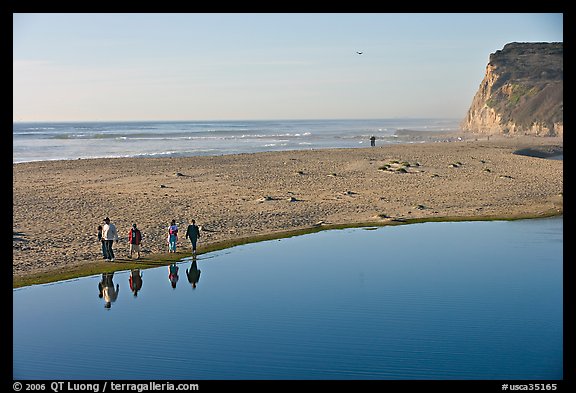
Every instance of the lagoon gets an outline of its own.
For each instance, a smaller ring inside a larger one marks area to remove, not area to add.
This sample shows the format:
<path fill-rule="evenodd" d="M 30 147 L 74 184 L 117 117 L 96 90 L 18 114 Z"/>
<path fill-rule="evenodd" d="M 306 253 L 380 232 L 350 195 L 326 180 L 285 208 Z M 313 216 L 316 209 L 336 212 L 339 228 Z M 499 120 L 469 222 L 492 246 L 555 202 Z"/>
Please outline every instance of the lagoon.
<path fill-rule="evenodd" d="M 510 221 L 438 222 L 383 227 L 334 230 L 240 246 L 183 260 L 178 265 L 178 280 L 173 288 L 167 266 L 142 271 L 142 287 L 135 297 L 130 288 L 130 271 L 117 271 L 112 278 L 119 295 L 107 308 L 99 293 L 100 275 L 48 284 L 13 289 L 13 379 L 248 380 L 498 380 L 502 379 L 559 380 L 563 378 L 563 217 Z M 195 287 L 189 283 L 186 271 L 197 267 L 199 276 Z"/>

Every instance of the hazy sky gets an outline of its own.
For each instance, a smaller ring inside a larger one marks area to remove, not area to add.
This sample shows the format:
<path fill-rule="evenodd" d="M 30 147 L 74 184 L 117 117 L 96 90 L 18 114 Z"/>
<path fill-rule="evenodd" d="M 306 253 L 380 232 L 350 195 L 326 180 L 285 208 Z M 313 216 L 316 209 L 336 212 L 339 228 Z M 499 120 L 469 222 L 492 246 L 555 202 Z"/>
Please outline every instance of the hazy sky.
<path fill-rule="evenodd" d="M 563 14 L 474 14 L 315 13 L 241 14 L 13 14 L 13 120 L 18 121 L 158 120 L 224 120 L 424 117 L 463 118 L 484 75 L 489 55 L 510 42 L 563 42 Z"/>

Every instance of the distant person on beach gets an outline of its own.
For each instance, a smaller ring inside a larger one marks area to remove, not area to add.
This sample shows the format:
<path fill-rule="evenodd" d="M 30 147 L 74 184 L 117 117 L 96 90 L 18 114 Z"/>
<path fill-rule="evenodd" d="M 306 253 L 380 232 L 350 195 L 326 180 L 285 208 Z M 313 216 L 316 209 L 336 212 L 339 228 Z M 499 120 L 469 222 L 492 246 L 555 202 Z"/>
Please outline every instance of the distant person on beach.
<path fill-rule="evenodd" d="M 192 246 L 193 255 L 196 255 L 197 241 L 201 236 L 199 227 L 195 224 L 195 220 L 193 219 L 191 224 L 189 225 L 188 225 L 185 237 L 190 239 Z"/>
<path fill-rule="evenodd" d="M 110 220 L 107 216 L 104 220 L 105 224 L 102 231 L 102 236 L 104 240 L 106 254 L 105 255 L 105 260 L 110 261 L 114 261 L 113 243 L 114 241 L 118 242 L 118 236 L 116 228 L 114 224 L 110 222 Z"/>
<path fill-rule="evenodd" d="M 371 146 L 375 146 L 375 138 L 376 140 L 375 136 L 371 136 L 370 139 Z"/>
<path fill-rule="evenodd" d="M 134 297 L 136 297 L 138 293 L 138 292 L 142 287 L 142 274 L 140 270 L 141 269 L 132 269 L 130 273 L 129 282 L 130 288 L 133 293 Z"/>
<path fill-rule="evenodd" d="M 98 225 L 97 230 L 98 241 L 99 241 L 101 245 L 101 249 L 104 260 L 105 259 L 107 258 L 107 254 L 105 245 L 104 240 L 102 234 L 103 229 L 102 225 Z"/>
<path fill-rule="evenodd" d="M 198 269 L 197 264 L 196 256 L 193 256 L 192 264 L 191 264 L 190 268 L 186 270 L 187 277 L 190 284 L 191 284 L 193 289 L 195 289 L 197 284 L 199 280 L 201 271 Z"/>
<path fill-rule="evenodd" d="M 105 308 L 111 308 L 111 304 L 116 301 L 119 293 L 119 283 L 114 286 L 113 279 L 114 273 L 113 272 L 109 273 L 102 273 L 102 280 L 99 286 L 99 290 L 101 287 L 101 293 L 103 298 L 105 302 Z"/>
<path fill-rule="evenodd" d="M 172 288 L 176 289 L 175 288 L 179 278 L 178 273 L 179 267 L 175 264 L 177 263 L 172 263 L 169 267 L 169 279 L 171 283 Z"/>
<path fill-rule="evenodd" d="M 134 222 L 131 229 L 130 229 L 128 238 L 130 246 L 129 251 L 129 258 L 132 258 L 133 253 L 137 253 L 137 259 L 141 258 L 140 257 L 140 248 L 142 237 L 142 235 L 136 224 Z"/>
<path fill-rule="evenodd" d="M 172 220 L 169 228 L 168 239 L 169 248 L 169 252 L 176 252 L 177 241 L 178 237 L 177 235 L 178 233 L 178 227 L 176 224 L 175 220 Z"/>

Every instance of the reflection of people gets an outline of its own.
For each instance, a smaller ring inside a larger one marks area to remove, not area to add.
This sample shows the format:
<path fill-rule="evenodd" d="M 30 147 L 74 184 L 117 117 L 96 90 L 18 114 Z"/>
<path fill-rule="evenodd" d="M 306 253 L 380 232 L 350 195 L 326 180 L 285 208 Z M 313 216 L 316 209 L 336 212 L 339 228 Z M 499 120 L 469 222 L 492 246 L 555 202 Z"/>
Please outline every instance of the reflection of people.
<path fill-rule="evenodd" d="M 175 288 L 179 278 L 178 273 L 179 268 L 178 267 L 176 264 L 177 263 L 172 263 L 169 267 L 169 279 L 171 283 L 172 288 L 176 289 Z"/>
<path fill-rule="evenodd" d="M 103 227 L 100 225 L 98 225 L 97 230 L 98 241 L 100 242 L 101 246 L 102 254 L 104 259 L 108 258 L 107 257 L 107 254 L 105 245 L 104 240 L 102 234 Z"/>
<path fill-rule="evenodd" d="M 371 136 L 370 139 L 371 146 L 375 146 L 375 138 L 376 140 L 375 136 Z"/>
<path fill-rule="evenodd" d="M 116 284 L 116 287 L 114 287 L 113 279 L 114 273 L 113 272 L 109 273 L 103 273 L 101 282 L 99 284 L 100 293 L 99 297 L 103 297 L 105 302 L 105 308 L 111 308 L 111 304 L 116 301 L 118 296 L 119 290 L 119 284 Z"/>
<path fill-rule="evenodd" d="M 104 220 L 105 224 L 103 227 L 102 236 L 104 240 L 106 254 L 105 257 L 106 260 L 114 261 L 113 242 L 118 240 L 118 236 L 116 228 L 114 224 L 110 222 L 110 220 L 107 216 Z"/>
<path fill-rule="evenodd" d="M 193 219 L 192 218 L 192 222 L 187 228 L 186 235 L 186 239 L 190 239 L 192 246 L 193 254 L 196 254 L 196 250 L 197 242 L 198 238 L 201 236 L 200 233 L 199 227 L 195 224 L 195 220 Z"/>
<path fill-rule="evenodd" d="M 141 289 L 142 285 L 142 274 L 140 270 L 141 269 L 132 269 L 130 273 L 129 282 L 131 291 L 133 292 L 134 297 L 136 297 L 139 290 Z"/>
<path fill-rule="evenodd" d="M 134 223 L 131 228 L 129 232 L 129 236 L 128 238 L 130 246 L 129 253 L 129 258 L 132 258 L 132 255 L 135 251 L 137 254 L 137 259 L 141 258 L 140 257 L 140 246 L 142 238 L 142 236 L 140 230 L 138 229 L 136 224 Z"/>
<path fill-rule="evenodd" d="M 187 269 L 186 272 L 189 283 L 192 285 L 192 288 L 196 288 L 196 284 L 198 283 L 200 276 L 201 271 L 198 269 L 197 264 L 196 256 L 193 256 L 192 265 L 191 263 L 190 269 Z"/>
<path fill-rule="evenodd" d="M 98 286 L 99 292 L 98 297 L 102 299 L 103 297 L 103 291 L 106 281 L 106 274 L 108 273 L 103 273 L 102 276 L 101 280 L 98 284 Z"/>
<path fill-rule="evenodd" d="M 178 231 L 178 227 L 176 224 L 175 220 L 172 220 L 169 229 L 168 238 L 169 248 L 169 252 L 176 252 L 177 239 L 179 238 L 177 237 Z"/>

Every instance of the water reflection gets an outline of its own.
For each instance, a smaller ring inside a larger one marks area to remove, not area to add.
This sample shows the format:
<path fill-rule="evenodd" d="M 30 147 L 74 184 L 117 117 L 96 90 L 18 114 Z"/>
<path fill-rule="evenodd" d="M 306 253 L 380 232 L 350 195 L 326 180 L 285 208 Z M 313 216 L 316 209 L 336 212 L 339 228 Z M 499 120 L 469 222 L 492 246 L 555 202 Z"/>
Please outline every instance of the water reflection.
<path fill-rule="evenodd" d="M 563 272 L 562 268 L 563 220 L 559 218 L 497 222 L 426 223 L 391 227 L 331 231 L 247 245 L 187 258 L 171 265 L 105 273 L 83 278 L 13 290 L 13 377 L 17 379 L 283 379 L 523 379 L 542 380 L 563 379 Z M 188 283 L 178 290 L 171 285 L 179 273 L 178 267 L 184 269 Z M 182 335 L 157 335 L 175 329 L 194 332 L 194 340 L 183 339 Z M 138 329 L 118 329 L 112 334 L 101 326 L 126 326 L 138 320 Z M 145 291 L 141 283 L 145 269 L 147 278 Z M 126 346 L 126 342 L 144 342 L 138 346 Z M 106 353 L 106 362 L 93 353 Z M 118 290 L 129 282 L 131 290 Z M 93 295 L 98 285 L 99 299 Z M 203 284 L 199 284 L 201 265 Z"/>
<path fill-rule="evenodd" d="M 194 255 L 189 269 L 186 269 L 186 274 L 189 282 L 192 286 L 193 289 L 195 289 L 199 280 L 201 271 L 198 269 L 196 255 Z"/>
<path fill-rule="evenodd" d="M 173 289 L 176 289 L 176 286 L 179 278 L 178 273 L 179 268 L 176 263 L 172 263 L 169 267 L 169 280 Z"/>
<path fill-rule="evenodd" d="M 141 290 L 142 286 L 142 274 L 140 270 L 141 269 L 132 269 L 130 273 L 129 282 L 130 288 L 135 298 L 136 297 L 137 297 L 139 291 Z"/>
<path fill-rule="evenodd" d="M 110 273 L 102 273 L 101 278 L 98 284 L 98 288 L 99 292 L 98 297 L 104 300 L 106 308 L 110 309 L 113 303 L 115 303 L 119 295 L 119 284 L 114 284 L 114 272 Z M 143 285 L 143 272 L 138 267 L 130 270 L 128 279 L 129 287 L 134 297 L 138 297 Z M 191 259 L 190 267 L 186 269 L 186 277 L 194 290 L 197 286 L 201 272 L 198 267 L 196 254 Z M 179 278 L 179 268 L 178 264 L 184 262 L 173 262 L 168 267 L 168 276 L 171 288 L 176 289 Z M 156 286 L 152 282 L 150 285 Z M 116 273 L 121 274 L 121 272 Z"/>
<path fill-rule="evenodd" d="M 119 284 L 114 285 L 113 281 L 114 273 L 103 273 L 100 281 L 98 285 L 99 293 L 99 297 L 104 299 L 105 303 L 105 308 L 110 309 L 113 302 L 117 300 L 119 292 Z"/>

